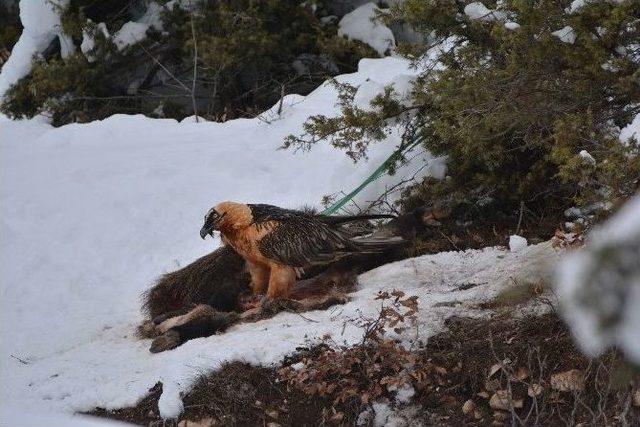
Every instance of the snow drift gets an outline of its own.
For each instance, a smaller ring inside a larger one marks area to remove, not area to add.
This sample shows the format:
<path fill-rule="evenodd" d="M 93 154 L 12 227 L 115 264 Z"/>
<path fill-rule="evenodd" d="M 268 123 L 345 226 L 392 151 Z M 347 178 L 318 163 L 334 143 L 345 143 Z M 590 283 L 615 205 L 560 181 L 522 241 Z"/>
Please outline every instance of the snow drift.
<path fill-rule="evenodd" d="M 301 132 L 304 120 L 311 114 L 337 115 L 335 86 L 327 83 L 306 97 L 293 95 L 285 97 L 281 115 L 275 108 L 252 120 L 244 119 L 218 123 L 150 119 L 142 116 L 114 116 L 102 121 L 52 128 L 43 117 L 28 121 L 12 121 L 0 117 L 0 144 L 2 219 L 0 231 L 3 240 L 0 261 L 2 284 L 2 404 L 60 411 L 87 410 L 97 405 L 112 408 L 135 404 L 157 380 L 165 383 L 163 402 L 176 401 L 179 391 L 184 391 L 195 368 L 212 369 L 225 359 L 240 358 L 269 363 L 293 349 L 306 334 L 283 330 L 282 345 L 264 349 L 263 324 L 244 327 L 248 335 L 237 332 L 208 341 L 202 339 L 182 350 L 157 357 L 148 354 L 148 342 L 138 341 L 132 334 L 141 317 L 139 294 L 161 274 L 185 264 L 215 248 L 210 241 L 203 242 L 197 234 L 205 211 L 222 200 L 269 203 L 290 207 L 319 203 L 323 195 L 350 190 L 361 183 L 397 146 L 400 136 L 394 133 L 373 147 L 368 161 L 356 164 L 325 143 L 308 153 L 277 150 L 287 134 Z M 402 59 L 361 60 L 359 72 L 338 77 L 339 81 L 359 85 L 369 78 L 382 86 L 393 83 L 396 76 L 416 75 Z M 358 197 L 359 204 L 367 201 L 402 179 L 443 172 L 443 163 L 416 149 L 411 162 L 400 169 L 396 175 L 375 181 Z M 279 326 L 293 318 L 275 320 Z M 172 413 L 165 405 L 164 414 Z"/>

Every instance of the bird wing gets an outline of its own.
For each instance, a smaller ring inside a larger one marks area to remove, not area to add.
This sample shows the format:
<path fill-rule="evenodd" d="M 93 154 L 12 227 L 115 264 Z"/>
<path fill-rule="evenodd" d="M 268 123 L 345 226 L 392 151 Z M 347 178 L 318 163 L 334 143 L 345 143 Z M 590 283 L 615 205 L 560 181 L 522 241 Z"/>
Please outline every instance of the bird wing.
<path fill-rule="evenodd" d="M 349 234 L 303 212 L 284 210 L 280 212 L 269 209 L 269 212 L 262 215 L 254 216 L 254 221 L 258 227 L 263 223 L 268 222 L 276 226 L 258 242 L 258 247 L 263 256 L 289 266 L 298 267 L 327 263 L 347 254 L 358 251 L 358 245 L 352 241 Z"/>

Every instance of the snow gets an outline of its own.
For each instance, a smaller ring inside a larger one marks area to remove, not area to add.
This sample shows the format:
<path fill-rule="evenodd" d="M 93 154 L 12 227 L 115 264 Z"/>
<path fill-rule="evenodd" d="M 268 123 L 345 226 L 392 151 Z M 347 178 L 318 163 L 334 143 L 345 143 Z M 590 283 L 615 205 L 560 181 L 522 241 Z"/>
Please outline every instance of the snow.
<path fill-rule="evenodd" d="M 557 291 L 561 301 L 564 315 L 571 327 L 577 341 L 585 352 L 594 356 L 611 346 L 619 346 L 631 360 L 640 365 L 640 195 L 637 195 L 624 205 L 616 215 L 590 234 L 587 247 L 567 256 L 560 266 L 557 275 Z"/>
<path fill-rule="evenodd" d="M 214 369 L 225 359 L 240 358 L 269 364 L 293 349 L 304 338 L 306 325 L 297 325 L 297 331 L 282 324 L 296 325 L 300 317 L 279 317 L 266 324 L 242 326 L 232 334 L 187 343 L 186 347 L 157 356 L 148 352 L 149 342 L 139 341 L 132 334 L 141 320 L 139 295 L 159 275 L 191 261 L 215 248 L 197 236 L 202 216 L 210 206 L 222 200 L 271 203 L 289 208 L 318 203 L 324 195 L 352 190 L 376 169 L 401 142 L 400 132 L 392 132 L 386 140 L 372 145 L 368 160 L 355 165 L 343 152 L 321 143 L 309 153 L 278 150 L 286 134 L 302 132 L 302 123 L 312 114 L 338 115 L 336 86 L 327 82 L 306 97 L 291 95 L 285 97 L 280 115 L 276 106 L 255 119 L 239 119 L 224 123 L 183 121 L 116 115 L 101 121 L 52 128 L 43 117 L 27 121 L 13 121 L 0 117 L 1 252 L 0 257 L 2 320 L 2 401 L 9 404 L 70 413 L 98 406 L 113 408 L 135 404 L 157 380 L 166 384 L 162 402 L 165 415 L 180 411 L 178 398 L 198 369 Z M 407 61 L 396 58 L 361 60 L 358 72 L 337 77 L 339 82 L 359 86 L 368 79 L 382 86 L 393 83 L 396 76 L 418 74 Z M 374 181 L 355 200 L 363 205 L 394 184 L 413 176 L 420 179 L 432 170 L 441 172 L 445 163 L 416 148 L 413 161 L 398 169 L 398 174 Z M 264 327 L 273 325 L 283 342 L 275 347 L 255 348 L 254 343 L 264 341 Z M 336 322 L 326 325 L 326 330 L 336 329 Z"/>
<path fill-rule="evenodd" d="M 87 29 L 83 30 L 83 40 L 80 47 L 81 51 L 89 62 L 95 62 L 95 57 L 91 53 L 95 46 L 95 32 L 101 31 L 106 39 L 110 38 L 110 35 L 104 22 L 102 22 L 97 24 L 94 30 L 89 30 Z M 91 20 L 88 20 L 88 23 L 91 24 Z"/>
<path fill-rule="evenodd" d="M 122 26 L 121 29 L 116 32 L 113 37 L 113 41 L 119 50 L 122 50 L 127 47 L 139 42 L 145 39 L 147 30 L 150 28 L 150 24 L 138 22 L 129 21 Z"/>
<path fill-rule="evenodd" d="M 584 162 L 593 165 L 597 164 L 596 163 L 596 161 L 594 157 L 586 150 L 581 150 L 578 155 Z"/>
<path fill-rule="evenodd" d="M 488 21 L 503 20 L 505 17 L 504 13 L 496 10 L 492 10 L 487 8 L 483 3 L 479 2 L 472 2 L 465 6 L 464 13 L 472 20 L 479 20 Z"/>
<path fill-rule="evenodd" d="M 411 399 L 415 394 L 415 389 L 409 384 L 404 384 L 403 386 L 396 391 L 395 400 L 400 403 L 409 403 Z"/>
<path fill-rule="evenodd" d="M 511 235 L 509 238 L 509 248 L 511 252 L 518 252 L 522 250 L 527 247 L 527 241 L 525 238 L 518 235 Z"/>
<path fill-rule="evenodd" d="M 413 105 L 413 99 L 412 94 L 415 82 L 416 82 L 416 75 L 401 74 L 394 79 L 392 86 L 395 93 L 394 98 L 403 105 L 408 106 Z"/>
<path fill-rule="evenodd" d="M 344 321 L 360 314 L 373 316 L 378 304 L 371 304 L 378 290 L 399 288 L 421 297 L 420 339 L 439 331 L 447 315 L 475 313 L 476 303 L 493 296 L 514 277 L 532 278 L 540 275 L 539 266 L 557 256 L 549 244 L 530 246 L 515 254 L 494 247 L 483 251 L 452 252 L 406 260 L 363 274 L 352 301 L 338 310 L 307 313 L 317 324 L 287 312 L 268 320 L 236 326 L 223 335 L 194 340 L 174 350 L 155 355 L 148 352 L 149 341 L 135 339 L 134 329 L 141 320 L 138 295 L 160 274 L 186 264 L 214 247 L 197 236 L 204 211 L 222 199 L 271 203 L 290 208 L 318 201 L 325 194 L 355 187 L 385 159 L 401 138 L 393 133 L 387 141 L 373 146 L 368 161 L 354 165 L 345 155 L 326 144 L 314 148 L 311 154 L 277 150 L 285 134 L 300 131 L 304 119 L 311 114 L 337 114 L 335 86 L 326 83 L 308 96 L 287 96 L 281 116 L 275 113 L 276 107 L 263 115 L 263 119 L 242 119 L 219 123 L 178 123 L 173 120 L 117 115 L 101 121 L 53 128 L 41 119 L 29 121 L 1 121 L 2 249 L 0 269 L 2 276 L 2 401 L 4 405 L 58 412 L 83 411 L 99 406 L 111 409 L 135 404 L 159 380 L 164 385 L 159 407 L 164 417 L 176 417 L 182 409 L 181 396 L 199 374 L 215 369 L 226 360 L 239 359 L 258 364 L 273 364 L 307 340 L 331 333 L 338 342 L 354 343 L 360 339 L 362 331 Z M 339 82 L 360 85 L 368 79 L 387 86 L 398 75 L 412 73 L 408 63 L 396 58 L 361 61 L 358 73 L 338 77 Z M 359 201 L 367 200 L 389 185 L 415 173 L 416 164 L 410 164 L 366 189 Z M 478 285 L 464 291 L 457 288 L 470 282 Z M 417 163 L 430 159 L 423 153 Z M 454 301 L 453 306 L 435 304 Z M 268 335 L 270 346 L 262 345 Z"/>
<path fill-rule="evenodd" d="M 20 18 L 24 29 L 19 39 L 15 45 L 9 58 L 2 68 L 0 75 L 0 100 L 10 87 L 30 72 L 33 57 L 39 54 L 46 49 L 53 39 L 61 33 L 60 18 L 52 2 L 48 0 L 20 0 Z M 54 3 L 61 8 L 66 7 L 68 0 L 59 0 Z"/>
<path fill-rule="evenodd" d="M 583 7 L 584 7 L 586 0 L 574 0 L 570 5 L 567 11 L 569 14 L 574 13 L 578 11 Z"/>
<path fill-rule="evenodd" d="M 71 37 L 65 34 L 60 33 L 62 34 L 58 34 L 60 44 L 61 56 L 64 60 L 65 59 L 72 55 L 76 52 L 76 47 Z"/>
<path fill-rule="evenodd" d="M 411 106 L 413 99 L 411 95 L 416 78 L 416 74 L 401 74 L 394 77 L 390 84 L 391 88 L 393 89 L 392 98 L 401 104 L 407 106 Z M 354 97 L 354 104 L 360 108 L 369 111 L 372 109 L 370 102 L 379 95 L 384 95 L 385 87 L 377 82 L 368 80 L 359 86 Z"/>
<path fill-rule="evenodd" d="M 144 15 L 140 18 L 138 22 L 149 25 L 149 27 L 159 31 L 163 31 L 162 13 L 166 8 L 153 1 L 147 4 L 147 8 Z"/>
<path fill-rule="evenodd" d="M 370 102 L 376 97 L 384 93 L 384 86 L 374 81 L 368 80 L 360 85 L 357 90 L 353 100 L 355 105 L 360 108 L 366 110 L 370 110 L 371 108 Z"/>
<path fill-rule="evenodd" d="M 158 275 L 175 269 L 214 249 L 219 242 L 202 241 L 198 234 L 204 212 L 221 200 L 270 203 L 285 207 L 315 204 L 326 194 L 350 190 L 362 182 L 401 143 L 400 131 L 392 132 L 385 141 L 371 145 L 368 160 L 355 164 L 342 152 L 322 143 L 308 153 L 277 150 L 286 134 L 302 132 L 302 124 L 312 114 L 338 115 L 336 86 L 327 82 L 307 96 L 286 95 L 280 114 L 276 105 L 256 119 L 238 119 L 222 123 L 115 115 L 104 120 L 54 128 L 43 118 L 14 122 L 0 116 L 0 183 L 2 252 L 0 258 L 2 358 L 1 405 L 14 410 L 73 413 L 99 407 L 111 409 L 135 405 L 158 380 L 164 384 L 158 407 L 163 418 L 175 418 L 183 409 L 181 397 L 199 375 L 216 369 L 228 359 L 265 365 L 275 364 L 300 346 L 330 333 L 338 343 L 352 344 L 361 340 L 362 330 L 351 324 L 348 319 L 375 315 L 379 305 L 373 301 L 378 291 L 396 288 L 420 297 L 419 338 L 423 340 L 442 329 L 446 318 L 453 315 L 485 316 L 477 303 L 490 299 L 515 279 L 541 280 L 558 255 L 549 243 L 526 247 L 516 253 L 493 247 L 480 251 L 450 252 L 399 261 L 360 275 L 360 284 L 349 303 L 334 310 L 307 313 L 314 323 L 290 312 L 257 323 L 237 325 L 222 335 L 193 340 L 174 350 L 158 354 L 148 353 L 149 341 L 135 338 L 135 329 L 141 320 L 139 295 Z M 417 73 L 406 60 L 390 58 L 361 60 L 358 72 L 337 77 L 338 82 L 360 86 L 369 81 L 383 87 Z M 367 187 L 355 200 L 362 205 L 404 178 L 444 171 L 444 162 L 417 149 L 409 163 Z"/>
<path fill-rule="evenodd" d="M 122 427 L 133 426 L 130 424 L 101 418 L 77 415 L 53 414 L 46 414 L 23 411 L 17 411 L 9 409 L 1 411 L 0 417 L 0 423 L 2 426 L 31 427 L 53 426 L 76 427 Z"/>
<path fill-rule="evenodd" d="M 395 39 L 391 30 L 376 19 L 377 13 L 380 9 L 373 3 L 366 3 L 347 14 L 340 20 L 339 24 L 338 35 L 347 37 L 352 40 L 358 40 L 370 45 L 381 57 L 395 48 Z"/>
<path fill-rule="evenodd" d="M 622 129 L 621 129 L 619 138 L 621 142 L 625 144 L 632 138 L 639 142 L 640 142 L 640 114 L 637 114 L 631 123 Z"/>
<path fill-rule="evenodd" d="M 506 28 L 510 30 L 516 30 L 520 28 L 520 24 L 519 24 L 516 22 L 508 21 L 504 23 L 505 28 Z"/>
<path fill-rule="evenodd" d="M 573 28 L 569 26 L 566 26 L 561 29 L 553 32 L 551 34 L 561 40 L 562 42 L 572 44 L 575 42 L 577 36 Z"/>

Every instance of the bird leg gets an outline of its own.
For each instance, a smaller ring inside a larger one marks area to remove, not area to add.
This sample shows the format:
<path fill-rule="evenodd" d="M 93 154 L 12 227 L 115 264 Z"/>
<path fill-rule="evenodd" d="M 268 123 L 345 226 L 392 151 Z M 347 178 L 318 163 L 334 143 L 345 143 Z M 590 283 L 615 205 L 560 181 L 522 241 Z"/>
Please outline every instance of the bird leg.
<path fill-rule="evenodd" d="M 280 298 L 287 299 L 291 288 L 297 277 L 295 269 L 287 266 L 276 264 L 271 265 L 271 273 L 269 279 L 269 283 L 267 291 L 267 298 L 274 299 Z"/>
<path fill-rule="evenodd" d="M 251 279 L 251 284 L 252 290 L 254 295 L 264 294 L 267 289 L 268 284 L 270 279 L 270 269 L 264 265 L 248 261 L 247 262 L 247 268 L 249 272 Z"/>

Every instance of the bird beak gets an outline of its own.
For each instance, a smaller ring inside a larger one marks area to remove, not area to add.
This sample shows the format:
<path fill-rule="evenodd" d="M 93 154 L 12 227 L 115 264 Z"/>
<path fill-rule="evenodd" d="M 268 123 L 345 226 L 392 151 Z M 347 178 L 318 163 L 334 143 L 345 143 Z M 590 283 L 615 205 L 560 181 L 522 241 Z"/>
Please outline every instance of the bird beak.
<path fill-rule="evenodd" d="M 205 239 L 207 235 L 209 235 L 213 236 L 213 227 L 207 226 L 206 224 L 201 228 L 200 233 L 200 235 L 202 239 Z"/>

